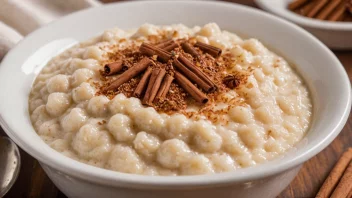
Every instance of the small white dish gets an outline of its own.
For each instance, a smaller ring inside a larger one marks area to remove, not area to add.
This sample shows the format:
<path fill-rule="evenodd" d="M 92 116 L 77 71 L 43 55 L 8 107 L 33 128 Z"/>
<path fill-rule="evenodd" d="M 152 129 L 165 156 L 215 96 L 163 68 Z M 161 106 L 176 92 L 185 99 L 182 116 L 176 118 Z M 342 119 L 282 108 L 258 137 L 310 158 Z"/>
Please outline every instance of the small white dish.
<path fill-rule="evenodd" d="M 72 14 L 46 26 L 32 33 L 11 50 L 3 60 L 0 67 L 0 123 L 8 135 L 23 149 L 39 161 L 47 174 L 59 189 L 70 197 L 106 197 L 183 198 L 239 197 L 244 198 L 258 197 L 265 198 L 276 197 L 295 177 L 303 163 L 318 153 L 331 143 L 340 132 L 347 120 L 351 106 L 351 87 L 349 79 L 342 65 L 332 52 L 316 38 L 301 28 L 291 23 L 262 11 L 239 5 L 219 2 L 181 1 L 134 1 L 125 3 L 119 3 L 86 10 Z M 188 26 L 201 25 L 211 22 L 215 22 L 223 29 L 251 37 L 257 38 L 274 51 L 285 57 L 289 61 L 294 63 L 298 72 L 305 81 L 310 90 L 313 103 L 313 113 L 311 126 L 306 136 L 290 151 L 283 156 L 264 164 L 231 172 L 211 175 L 185 176 L 172 177 L 168 176 L 147 176 L 121 173 L 103 169 L 84 164 L 64 156 L 49 147 L 35 132 L 30 121 L 28 111 L 28 97 L 33 80 L 47 60 L 78 41 L 82 41 L 101 33 L 103 30 L 117 26 L 126 29 L 135 28 L 146 22 L 158 25 L 179 23 L 183 23 Z"/>
<path fill-rule="evenodd" d="M 256 4 L 261 8 L 267 11 L 284 18 L 297 24 L 301 26 L 305 29 L 310 32 L 318 38 L 329 47 L 333 49 L 352 49 L 352 22 L 332 22 L 314 19 L 313 19 L 299 15 L 287 9 L 288 4 L 294 0 L 282 0 L 278 1 L 270 0 L 255 0 Z"/>

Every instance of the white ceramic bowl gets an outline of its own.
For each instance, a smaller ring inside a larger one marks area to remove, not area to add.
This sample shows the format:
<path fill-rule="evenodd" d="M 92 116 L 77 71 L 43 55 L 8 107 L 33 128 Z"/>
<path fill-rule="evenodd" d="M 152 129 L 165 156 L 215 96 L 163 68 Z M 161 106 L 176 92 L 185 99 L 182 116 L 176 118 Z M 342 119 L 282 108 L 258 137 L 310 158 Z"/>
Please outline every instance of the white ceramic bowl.
<path fill-rule="evenodd" d="M 352 49 L 352 22 L 331 22 L 313 19 L 308 18 L 297 14 L 287 9 L 287 5 L 294 0 L 276 0 L 278 1 L 270 0 L 255 0 L 258 6 L 263 9 L 270 12 L 282 17 L 297 24 L 301 26 L 321 40 L 324 43 L 331 48 L 336 49 Z M 277 30 L 278 34 L 281 30 Z"/>
<path fill-rule="evenodd" d="M 113 4 L 83 11 L 65 17 L 32 33 L 7 54 L 0 67 L 0 122 L 5 131 L 21 148 L 40 161 L 43 168 L 60 190 L 70 197 L 142 197 L 146 198 L 177 197 L 189 198 L 200 197 L 204 198 L 217 197 L 239 197 L 243 198 L 254 197 L 275 197 L 290 183 L 297 173 L 302 163 L 314 156 L 328 145 L 339 133 L 347 120 L 351 104 L 351 89 L 349 80 L 343 67 L 330 50 L 317 39 L 298 26 L 258 10 L 234 4 L 215 2 L 203 2 L 195 1 L 173 2 L 155 1 L 149 2 L 136 2 Z M 28 114 L 28 106 L 27 101 L 33 79 L 48 59 L 78 41 L 85 40 L 100 33 L 104 30 L 116 26 L 123 28 L 135 28 L 146 22 L 157 24 L 164 24 L 183 23 L 189 26 L 203 25 L 209 22 L 217 22 L 221 28 L 259 39 L 272 49 L 296 64 L 297 69 L 306 82 L 310 90 L 314 106 L 313 118 L 309 132 L 296 148 L 281 157 L 262 165 L 226 173 L 210 175 L 169 177 L 155 176 L 147 176 L 119 173 L 87 165 L 68 158 L 53 150 L 41 140 L 32 127 Z"/>

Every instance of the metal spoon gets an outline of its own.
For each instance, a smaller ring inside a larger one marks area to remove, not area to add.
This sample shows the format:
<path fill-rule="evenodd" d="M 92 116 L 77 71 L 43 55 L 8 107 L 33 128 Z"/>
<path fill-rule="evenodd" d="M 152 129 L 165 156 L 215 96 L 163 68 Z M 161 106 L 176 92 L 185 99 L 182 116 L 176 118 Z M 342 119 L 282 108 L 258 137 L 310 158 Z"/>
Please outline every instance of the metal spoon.
<path fill-rule="evenodd" d="M 15 182 L 17 178 L 20 168 L 20 154 L 18 148 L 14 142 L 9 138 L 5 137 L 0 137 L 0 197 L 3 197 L 9 190 Z"/>

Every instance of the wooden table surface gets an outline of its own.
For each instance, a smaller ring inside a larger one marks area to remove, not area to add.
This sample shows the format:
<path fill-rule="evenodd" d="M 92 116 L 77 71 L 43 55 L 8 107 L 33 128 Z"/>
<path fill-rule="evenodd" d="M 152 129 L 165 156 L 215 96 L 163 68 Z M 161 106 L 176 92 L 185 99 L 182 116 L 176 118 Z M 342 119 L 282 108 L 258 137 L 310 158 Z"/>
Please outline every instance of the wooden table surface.
<path fill-rule="evenodd" d="M 350 116 L 347 123 L 337 138 L 329 146 L 316 156 L 306 162 L 294 181 L 277 197 L 282 198 L 293 198 L 314 197 L 317 192 L 330 171 L 342 153 L 347 148 L 352 146 L 352 137 L 351 133 L 352 123 L 352 117 Z M 67 197 L 57 189 L 44 172 L 37 161 L 25 152 L 21 150 L 21 154 L 22 162 L 20 174 L 15 184 L 5 197 L 9 198 L 28 197 L 34 198 L 39 197 L 63 198 Z M 352 51 L 334 51 L 335 54 L 344 66 L 350 79 L 352 78 Z M 231 2 L 239 3 L 255 7 L 253 0 L 232 0 Z M 115 1 L 117 0 L 102 0 L 106 3 Z M 2 129 L 0 131 L 0 135 L 6 135 Z"/>

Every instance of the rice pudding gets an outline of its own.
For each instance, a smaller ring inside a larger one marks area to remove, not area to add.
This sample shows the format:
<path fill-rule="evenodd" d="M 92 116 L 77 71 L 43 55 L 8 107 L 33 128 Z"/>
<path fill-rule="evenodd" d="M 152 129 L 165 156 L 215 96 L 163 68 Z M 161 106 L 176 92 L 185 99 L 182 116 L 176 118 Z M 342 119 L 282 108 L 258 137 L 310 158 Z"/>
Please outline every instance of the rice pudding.
<path fill-rule="evenodd" d="M 189 28 L 183 25 L 158 26 L 146 24 L 135 30 L 123 30 L 118 28 L 107 30 L 100 36 L 76 45 L 50 60 L 37 77 L 33 85 L 29 98 L 29 111 L 31 120 L 38 135 L 55 150 L 73 159 L 95 166 L 120 172 L 149 175 L 190 175 L 216 173 L 230 171 L 263 163 L 276 157 L 291 148 L 304 137 L 310 123 L 312 108 L 308 90 L 303 81 L 283 58 L 270 51 L 256 39 L 243 39 L 235 34 L 221 30 L 214 22 L 201 27 Z"/>

